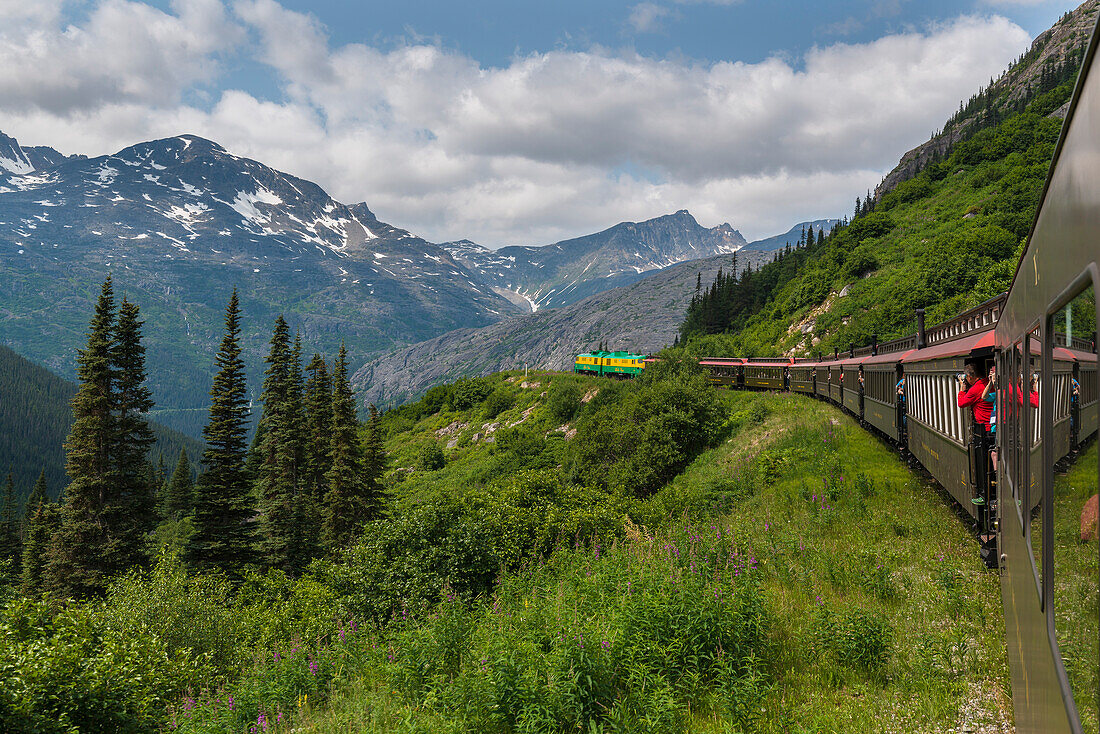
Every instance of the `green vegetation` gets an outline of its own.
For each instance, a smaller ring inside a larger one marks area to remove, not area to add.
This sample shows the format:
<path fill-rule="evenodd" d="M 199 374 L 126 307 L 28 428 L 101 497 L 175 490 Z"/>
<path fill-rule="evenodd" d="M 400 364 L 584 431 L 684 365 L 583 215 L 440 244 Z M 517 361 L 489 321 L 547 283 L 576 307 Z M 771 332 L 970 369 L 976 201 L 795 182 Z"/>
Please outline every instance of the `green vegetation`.
<path fill-rule="evenodd" d="M 983 571 L 974 542 L 937 493 L 912 478 L 894 454 L 831 407 L 797 396 L 698 390 L 698 375 L 667 369 L 628 383 L 556 373 L 502 374 L 480 379 L 476 403 L 467 384 L 453 408 L 454 386 L 437 387 L 421 401 L 380 416 L 359 434 L 366 455 L 369 434 L 381 438 L 387 464 L 382 512 L 349 547 L 292 577 L 279 570 L 244 571 L 235 586 L 216 575 L 195 575 L 169 555 L 112 583 L 105 598 L 64 606 L 12 597 L 0 613 L 3 678 L 12 682 L 0 697 L 0 730 L 136 731 L 159 727 L 189 732 L 276 731 L 590 731 L 594 730 L 707 731 L 931 730 L 955 727 L 964 706 L 991 720 L 1005 717 L 1007 677 L 995 576 Z M 649 445 L 657 426 L 676 426 L 662 439 L 679 460 L 668 479 L 642 485 L 594 450 L 606 420 L 630 425 L 621 435 L 661 466 L 675 466 Z M 422 467 L 423 446 L 434 446 L 445 462 Z M 564 425 L 558 396 L 569 396 L 574 415 Z M 490 418 L 490 401 L 511 405 Z"/>
<path fill-rule="evenodd" d="M 76 386 L 22 357 L 4 346 L 0 346 L 0 477 L 5 477 L 8 471 L 12 472 L 17 502 L 24 503 L 37 478 L 43 471 L 50 496 L 57 498 L 68 481 L 64 468 L 65 462 L 63 442 L 72 425 L 73 419 L 69 403 L 76 391 Z M 148 458 L 154 466 L 163 458 L 174 460 L 183 448 L 196 457 L 202 446 L 198 442 L 175 431 L 153 423 L 152 428 L 157 439 Z"/>
<path fill-rule="evenodd" d="M 914 309 L 926 308 L 930 324 L 941 321 L 1000 293 L 1008 287 L 1036 209 L 1062 122 L 1048 115 L 1070 98 L 1072 78 L 1033 98 L 1024 111 L 1006 117 L 990 116 L 988 125 L 973 125 L 970 137 L 956 144 L 945 158 L 931 161 L 918 175 L 878 198 L 859 204 L 853 221 L 836 226 L 826 237 L 809 235 L 796 248 L 777 254 L 777 260 L 754 271 L 746 267 L 738 277 L 721 273 L 713 285 L 693 301 L 681 330 L 681 341 L 691 355 L 748 354 L 761 356 L 831 350 L 870 343 L 875 334 L 881 341 L 915 332 Z"/>

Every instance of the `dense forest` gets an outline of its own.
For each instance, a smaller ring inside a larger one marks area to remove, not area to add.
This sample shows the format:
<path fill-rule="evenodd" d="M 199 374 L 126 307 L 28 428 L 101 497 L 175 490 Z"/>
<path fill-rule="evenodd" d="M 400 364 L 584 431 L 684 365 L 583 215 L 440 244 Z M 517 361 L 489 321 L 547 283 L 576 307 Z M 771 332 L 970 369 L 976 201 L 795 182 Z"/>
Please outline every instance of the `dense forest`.
<path fill-rule="evenodd" d="M 856 200 L 854 213 L 827 232 L 807 230 L 795 245 L 777 252 L 774 261 L 754 270 L 748 267 L 733 275 L 735 264 L 708 286 L 701 284 L 682 325 L 678 343 L 691 344 L 691 349 L 714 354 L 809 355 L 870 343 L 875 335 L 881 341 L 915 332 L 914 310 L 924 308 L 933 324 L 992 297 L 1008 288 L 1031 224 L 1061 126 L 1061 118 L 1050 115 L 1069 100 L 1080 59 L 1076 52 L 1062 66 L 1046 68 L 1025 107 L 1019 99 L 997 106 L 988 92 L 979 93 L 950 123 L 957 126 L 965 116 L 967 135 L 942 156 L 936 156 L 914 177 L 881 196 Z"/>
<path fill-rule="evenodd" d="M 0 346 L 0 474 L 12 473 L 17 501 L 21 503 L 28 497 L 39 474 L 44 472 L 49 496 L 56 499 L 68 481 L 64 468 L 65 458 L 62 444 L 72 424 L 72 412 L 69 404 L 77 389 L 76 385 L 31 362 L 4 346 Z M 173 430 L 151 422 L 155 440 L 149 456 L 150 464 L 162 475 L 174 467 L 181 450 L 185 450 L 192 456 L 197 456 L 202 447 L 199 442 Z"/>

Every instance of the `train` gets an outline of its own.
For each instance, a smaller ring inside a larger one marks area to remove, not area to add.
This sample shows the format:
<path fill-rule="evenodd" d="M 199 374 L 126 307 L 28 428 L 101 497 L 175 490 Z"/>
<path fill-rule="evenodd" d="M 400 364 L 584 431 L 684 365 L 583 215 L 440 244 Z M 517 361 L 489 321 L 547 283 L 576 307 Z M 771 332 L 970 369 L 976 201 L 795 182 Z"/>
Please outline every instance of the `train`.
<path fill-rule="evenodd" d="M 830 357 L 800 358 L 707 357 L 698 362 L 716 388 L 783 391 L 802 394 L 833 403 L 924 468 L 974 521 L 982 542 L 980 553 L 989 567 L 997 567 L 996 512 L 999 506 L 997 477 L 991 461 L 996 436 L 975 423 L 972 410 L 957 406 L 958 377 L 969 363 L 983 377 L 998 363 L 995 328 L 1010 295 L 1007 291 L 947 321 L 925 329 L 923 309 L 916 312 L 917 333 L 896 340 L 833 352 Z M 1092 332 L 1085 338 L 1060 333 L 1052 357 L 1052 385 L 1047 390 L 1027 388 L 1035 395 L 1049 396 L 1054 415 L 1048 434 L 1056 463 L 1071 459 L 1097 432 L 1098 414 L 1096 334 Z M 627 378 L 637 376 L 658 358 L 629 352 L 595 352 L 576 356 L 574 373 Z M 1039 506 L 1040 492 L 1030 494 L 1029 512 Z"/>
<path fill-rule="evenodd" d="M 928 471 L 974 521 L 981 557 L 999 573 L 1016 732 L 1096 733 L 1100 725 L 1100 550 L 1095 531 L 1100 466 L 1080 467 L 1078 497 L 1092 495 L 1083 508 L 1055 494 L 1066 489 L 1055 477 L 1079 460 L 1082 447 L 1097 437 L 1099 391 L 1095 324 L 1100 323 L 1100 109 L 1100 66 L 1097 62 L 1098 32 L 1094 27 L 1025 247 L 1008 291 L 927 330 L 918 310 L 916 334 L 811 358 L 710 357 L 699 361 L 716 388 L 784 390 L 829 401 L 890 441 Z M 996 432 L 988 431 L 957 403 L 958 376 L 969 364 L 984 376 L 995 366 Z M 656 358 L 632 353 L 629 375 L 609 353 L 593 353 L 574 371 L 625 377 L 640 375 Z M 1079 520 L 1082 528 L 1079 545 L 1055 544 L 1055 527 Z M 1086 534 L 1089 506 L 1093 513 L 1091 538 Z"/>

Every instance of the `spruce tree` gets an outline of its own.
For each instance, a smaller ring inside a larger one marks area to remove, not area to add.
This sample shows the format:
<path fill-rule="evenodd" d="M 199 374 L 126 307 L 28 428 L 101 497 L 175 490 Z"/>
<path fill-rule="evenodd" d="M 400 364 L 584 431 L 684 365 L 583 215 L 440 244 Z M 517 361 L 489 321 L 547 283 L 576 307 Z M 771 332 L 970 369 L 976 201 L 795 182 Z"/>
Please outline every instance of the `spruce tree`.
<path fill-rule="evenodd" d="M 13 474 L 9 469 L 4 487 L 3 496 L 0 502 L 0 560 L 7 559 L 14 565 L 20 557 L 20 539 L 18 519 L 18 513 Z"/>
<path fill-rule="evenodd" d="M 323 502 L 327 486 L 326 474 L 331 466 L 332 396 L 331 382 L 325 361 L 319 354 L 314 354 L 306 369 L 308 375 L 304 390 L 304 402 L 306 417 L 306 440 L 304 448 L 303 486 L 306 493 L 319 508 Z"/>
<path fill-rule="evenodd" d="M 299 479 L 299 491 L 295 509 L 296 523 L 301 532 L 298 551 L 303 565 L 318 554 L 320 549 L 319 536 L 327 486 L 326 475 L 331 466 L 332 396 L 331 382 L 325 360 L 318 354 L 314 354 L 305 370 L 308 375 L 304 387 L 303 403 L 305 424 L 302 463 Z"/>
<path fill-rule="evenodd" d="M 185 449 L 181 449 L 176 467 L 166 487 L 164 504 L 166 517 L 171 520 L 177 520 L 191 513 L 194 506 L 194 486 L 192 478 L 192 468 Z"/>
<path fill-rule="evenodd" d="M 32 597 L 42 594 L 46 589 L 49 568 L 47 557 L 51 539 L 59 531 L 62 520 L 60 506 L 47 500 L 27 505 L 27 513 L 24 518 L 24 531 L 20 591 L 26 596 Z M 39 478 L 44 482 L 44 475 Z"/>
<path fill-rule="evenodd" d="M 362 456 L 357 434 L 358 424 L 353 394 L 348 381 L 346 348 L 342 342 L 333 372 L 333 391 L 332 464 L 326 475 L 328 490 L 326 495 L 322 535 L 324 546 L 331 553 L 348 544 L 362 528 L 369 513 L 362 480 Z"/>
<path fill-rule="evenodd" d="M 105 520 L 113 530 L 112 536 L 117 545 L 115 565 L 118 571 L 145 562 L 145 535 L 155 527 L 157 519 L 152 467 L 146 458 L 155 438 L 146 417 L 153 406 L 150 389 L 146 388 L 145 349 L 141 342 L 142 323 L 138 306 L 124 298 L 119 311 L 116 341 L 111 355 L 116 377 L 114 394 L 115 428 L 113 439 L 112 476 L 113 491 L 111 500 L 105 506 Z"/>
<path fill-rule="evenodd" d="M 382 480 L 384 475 L 386 458 L 383 440 L 380 414 L 376 406 L 372 403 L 369 407 L 369 418 L 363 444 L 362 474 L 365 492 L 364 497 L 367 513 L 367 519 L 373 519 L 376 515 L 382 499 Z"/>
<path fill-rule="evenodd" d="M 48 489 L 45 473 L 45 469 L 43 467 L 25 503 L 23 510 L 23 514 L 24 520 L 32 515 L 39 505 L 49 502 Z"/>
<path fill-rule="evenodd" d="M 213 381 L 209 419 L 203 431 L 206 444 L 202 458 L 204 470 L 197 483 L 193 534 L 189 537 L 184 558 L 194 567 L 205 570 L 220 567 L 236 578 L 254 559 L 254 533 L 251 522 L 254 510 L 245 464 L 249 413 L 244 365 L 241 358 L 239 300 L 235 288 L 226 310 L 226 332 L 216 357 L 218 371 Z"/>
<path fill-rule="evenodd" d="M 260 421 L 262 439 L 257 446 L 256 475 L 256 491 L 260 504 L 262 538 L 260 548 L 265 564 L 293 573 L 295 564 L 296 534 L 294 504 L 297 487 L 297 465 L 301 426 L 301 375 L 300 362 L 290 344 L 288 324 L 280 315 L 276 322 L 271 341 L 262 393 L 263 409 Z"/>
<path fill-rule="evenodd" d="M 61 528 L 50 544 L 49 585 L 56 592 L 64 596 L 82 597 L 102 592 L 111 573 L 121 570 L 115 550 L 115 543 L 105 522 L 104 511 L 113 494 L 112 479 L 113 440 L 115 435 L 114 404 L 114 385 L 116 377 L 112 362 L 116 322 L 112 284 L 109 276 L 103 285 L 91 324 L 86 346 L 78 352 L 77 367 L 80 386 L 71 403 L 74 421 L 66 442 L 66 471 L 70 479 L 61 516 Z"/>

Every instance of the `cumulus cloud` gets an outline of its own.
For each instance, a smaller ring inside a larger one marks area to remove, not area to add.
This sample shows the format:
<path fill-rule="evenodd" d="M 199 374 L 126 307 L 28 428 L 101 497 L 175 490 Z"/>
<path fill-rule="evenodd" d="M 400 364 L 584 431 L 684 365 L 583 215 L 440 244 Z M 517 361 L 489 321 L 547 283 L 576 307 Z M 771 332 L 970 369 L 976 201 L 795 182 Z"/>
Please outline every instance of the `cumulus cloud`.
<path fill-rule="evenodd" d="M 174 0 L 171 14 L 145 4 L 120 0 L 104 0 L 92 10 L 84 26 L 62 25 L 58 3 L 46 2 L 36 10 L 21 12 L 6 2 L 0 17 L 13 18 L 16 22 L 0 24 L 0 99 L 5 110 L 40 108 L 60 115 L 117 102 L 169 103 L 179 99 L 182 93 L 195 83 L 211 78 L 216 69 L 215 54 L 230 47 L 240 37 L 241 27 L 230 20 L 220 0 Z"/>
<path fill-rule="evenodd" d="M 14 85 L 6 71 L 0 71 L 0 129 L 34 143 L 50 143 L 68 152 L 105 153 L 143 139 L 191 132 L 215 139 L 231 150 L 317 182 L 344 202 L 365 201 L 386 220 L 438 241 L 468 237 L 490 245 L 543 243 L 600 229 L 623 219 L 643 219 L 687 207 L 707 226 L 727 220 L 750 238 L 768 236 L 802 219 L 840 215 L 910 148 L 924 140 L 982 83 L 1001 71 L 1030 41 L 1026 32 L 1001 17 L 971 17 L 866 43 L 816 47 L 796 64 L 776 57 L 755 64 L 652 58 L 631 53 L 556 51 L 518 57 L 502 67 L 485 67 L 467 55 L 418 41 L 386 50 L 364 44 L 331 45 L 326 29 L 314 17 L 286 9 L 272 0 L 239 0 L 230 13 L 216 0 L 178 2 L 172 15 L 121 0 L 106 0 L 80 28 L 42 30 L 47 46 L 65 33 L 108 54 L 112 14 L 156 19 L 163 27 L 195 35 L 205 20 L 219 24 L 217 39 L 194 39 L 164 51 L 116 52 L 106 63 L 118 73 L 82 72 L 68 56 L 64 67 L 74 75 L 70 93 L 48 71 L 35 75 L 53 95 Z M 221 90 L 207 108 L 179 102 L 186 88 L 209 78 L 227 44 L 241 42 L 240 24 L 247 27 L 250 51 L 277 76 L 285 94 L 275 101 L 241 90 Z M 137 35 L 148 41 L 159 31 L 146 29 Z M 171 92 L 149 91 L 166 80 Z"/>
<path fill-rule="evenodd" d="M 657 30 L 661 19 L 668 16 L 670 12 L 669 8 L 650 2 L 643 2 L 632 7 L 628 19 L 628 23 L 633 30 L 638 33 L 648 33 Z"/>

